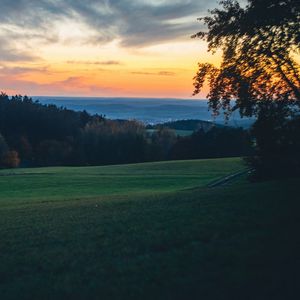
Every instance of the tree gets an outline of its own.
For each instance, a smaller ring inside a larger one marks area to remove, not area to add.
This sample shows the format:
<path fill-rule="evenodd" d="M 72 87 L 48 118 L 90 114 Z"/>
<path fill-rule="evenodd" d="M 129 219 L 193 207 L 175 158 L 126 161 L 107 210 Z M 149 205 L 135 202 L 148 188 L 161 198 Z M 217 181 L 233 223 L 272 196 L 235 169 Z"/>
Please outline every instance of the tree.
<path fill-rule="evenodd" d="M 204 83 L 208 81 L 209 89 L 208 98 L 210 107 L 215 115 L 223 109 L 227 118 L 233 110 L 239 110 L 241 116 L 256 116 L 257 120 L 253 128 L 252 133 L 256 144 L 255 155 L 248 160 L 251 166 L 255 168 L 260 177 L 268 177 L 274 175 L 300 174 L 300 158 L 294 154 L 296 148 L 283 146 L 285 142 L 289 145 L 298 145 L 299 137 L 298 133 L 300 105 L 300 67 L 297 62 L 300 46 L 300 0 L 248 0 L 246 6 L 242 7 L 236 0 L 221 1 L 222 8 L 211 11 L 211 15 L 201 19 L 208 26 L 208 32 L 197 32 L 193 37 L 198 37 L 207 41 L 209 51 L 223 50 L 222 60 L 219 67 L 206 63 L 200 63 L 198 72 L 194 78 L 194 94 L 198 94 L 203 89 Z M 289 159 L 291 154 L 294 159 Z"/>
<path fill-rule="evenodd" d="M 274 102 L 266 102 L 261 105 L 259 114 L 256 121 L 251 130 L 256 142 L 255 155 L 247 157 L 246 160 L 255 170 L 255 179 L 265 179 L 273 177 L 277 178 L 289 176 L 300 176 L 300 161 L 299 157 L 300 149 L 300 116 L 296 116 L 293 118 L 287 118 L 289 108 L 282 103 L 273 101 Z"/>
<path fill-rule="evenodd" d="M 86 124 L 87 125 L 81 130 L 80 141 L 80 146 L 86 163 L 93 165 L 119 163 L 129 163 L 145 161 L 145 151 L 147 147 L 146 134 L 144 125 L 141 124 L 135 121 L 116 121 L 110 120 L 96 119 Z"/>
<path fill-rule="evenodd" d="M 169 154 L 171 149 L 176 142 L 177 140 L 176 131 L 172 129 L 165 127 L 160 127 L 156 131 L 155 130 L 151 136 L 152 144 L 155 146 L 156 150 L 156 154 L 158 154 L 159 161 L 160 160 L 165 160 L 169 158 Z"/>
<path fill-rule="evenodd" d="M 9 149 L 7 144 L 4 138 L 1 134 L 0 132 L 0 165 L 1 167 L 3 158 L 8 151 Z"/>
<path fill-rule="evenodd" d="M 221 64 L 219 68 L 207 63 L 200 63 L 198 71 L 194 79 L 194 94 L 198 94 L 203 87 L 204 81 L 208 80 L 210 90 L 208 96 L 210 106 L 215 114 L 222 108 L 228 113 L 235 109 L 239 109 L 242 115 L 250 116 L 259 112 L 259 102 L 264 101 L 282 101 L 300 106 L 300 68 L 295 58 L 295 53 L 299 53 L 300 39 L 300 2 L 296 0 L 248 0 L 248 5 L 244 8 L 235 0 L 220 1 L 224 8 L 211 11 L 211 15 L 201 19 L 208 26 L 208 32 L 199 32 L 192 36 L 204 39 L 208 42 L 209 51 L 214 51 L 221 48 L 223 53 Z M 236 100 L 233 106 L 231 100 Z"/>
<path fill-rule="evenodd" d="M 192 135 L 184 137 L 180 137 L 171 150 L 171 159 L 189 159 L 206 158 L 227 157 L 242 156 L 249 155 L 251 152 L 249 133 L 241 128 L 221 127 L 216 126 L 207 131 L 202 129 L 195 131 Z"/>
<path fill-rule="evenodd" d="M 3 160 L 3 165 L 8 168 L 16 168 L 18 167 L 20 163 L 20 159 L 18 154 L 19 153 L 13 150 L 11 151 L 9 151 L 4 155 Z"/>

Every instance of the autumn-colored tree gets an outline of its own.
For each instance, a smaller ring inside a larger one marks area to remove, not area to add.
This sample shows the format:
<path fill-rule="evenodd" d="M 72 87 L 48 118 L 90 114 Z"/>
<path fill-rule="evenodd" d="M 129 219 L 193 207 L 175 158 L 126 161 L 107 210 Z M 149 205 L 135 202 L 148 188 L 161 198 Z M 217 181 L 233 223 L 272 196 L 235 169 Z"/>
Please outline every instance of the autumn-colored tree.
<path fill-rule="evenodd" d="M 13 151 L 8 151 L 3 157 L 3 165 L 8 168 L 16 168 L 20 165 L 20 161 L 21 162 L 17 151 L 11 150 Z"/>

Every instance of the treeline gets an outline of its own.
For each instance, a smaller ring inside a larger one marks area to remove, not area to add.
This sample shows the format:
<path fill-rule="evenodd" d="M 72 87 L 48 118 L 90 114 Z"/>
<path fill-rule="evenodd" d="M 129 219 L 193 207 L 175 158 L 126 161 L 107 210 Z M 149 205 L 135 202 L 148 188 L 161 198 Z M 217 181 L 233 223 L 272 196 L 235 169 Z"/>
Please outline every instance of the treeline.
<path fill-rule="evenodd" d="M 249 133 L 241 128 L 221 127 L 214 127 L 208 131 L 201 129 L 195 132 L 190 136 L 185 137 L 178 139 L 177 143 L 173 147 L 171 153 L 171 159 L 185 159 L 208 158 L 233 157 L 234 156 L 249 156 L 253 151 L 251 145 L 251 139 Z"/>
<path fill-rule="evenodd" d="M 144 125 L 136 121 L 117 121 L 109 120 L 100 115 L 90 115 L 86 111 L 78 112 L 53 105 L 44 105 L 25 96 L 17 96 L 9 97 L 5 94 L 0 94 L 0 166 L 5 168 L 16 167 L 70 165 L 96 165 L 130 163 L 175 159 L 203 158 L 247 155 L 251 150 L 249 134 L 241 129 L 212 127 L 209 131 L 201 129 L 187 137 L 178 137 L 175 130 L 162 126 L 149 133 Z"/>
<path fill-rule="evenodd" d="M 207 121 L 190 119 L 188 120 L 180 120 L 172 121 L 160 124 L 151 125 L 147 125 L 148 130 L 149 129 L 158 129 L 164 127 L 165 127 L 176 130 L 186 130 L 197 131 L 202 129 L 202 130 L 206 131 L 210 130 L 214 126 L 219 126 L 221 125 L 216 125 L 211 122 Z"/>

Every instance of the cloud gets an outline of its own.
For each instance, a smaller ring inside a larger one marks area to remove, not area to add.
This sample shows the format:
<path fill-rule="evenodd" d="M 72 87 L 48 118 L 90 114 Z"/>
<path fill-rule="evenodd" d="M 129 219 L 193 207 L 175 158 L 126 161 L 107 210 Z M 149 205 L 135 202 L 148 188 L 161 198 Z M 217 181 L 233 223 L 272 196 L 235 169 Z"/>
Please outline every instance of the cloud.
<path fill-rule="evenodd" d="M 208 8 L 216 6 L 216 2 L 207 0 L 163 0 L 159 1 L 153 0 L 89 0 L 85 1 L 79 0 L 63 0 L 59 1 L 47 0 L 1 0 L 1 14 L 0 25 L 6 28 L 6 37 L 16 35 L 21 32 L 18 38 L 24 41 L 26 36 L 46 42 L 54 42 L 59 39 L 59 29 L 67 22 L 72 22 L 80 26 L 87 26 L 88 29 L 82 39 L 83 43 L 88 43 L 102 44 L 116 39 L 120 41 L 121 45 L 125 47 L 142 47 L 164 42 L 183 37 L 187 38 L 196 31 L 200 29 L 200 25 L 196 22 L 196 18 L 205 14 Z M 18 52 L 14 56 L 18 58 Z"/>
<path fill-rule="evenodd" d="M 175 76 L 176 74 L 177 73 L 166 71 L 162 71 L 158 73 L 158 75 L 163 76 Z"/>
<path fill-rule="evenodd" d="M 107 61 L 67 61 L 68 64 L 72 64 L 89 65 L 107 65 L 105 66 L 114 65 L 120 65 L 124 64 L 119 61 L 109 60 Z"/>
<path fill-rule="evenodd" d="M 153 75 L 158 76 L 156 75 L 161 76 L 175 76 L 176 74 L 177 73 L 167 71 L 153 72 L 147 72 L 138 71 L 134 72 L 131 72 L 131 74 L 138 75 L 151 75 L 151 76 Z"/>
<path fill-rule="evenodd" d="M 16 62 L 33 61 L 37 59 L 37 56 L 33 55 L 33 54 L 26 50 L 19 49 L 19 48 L 13 45 L 8 37 L 4 37 L 0 35 L 0 63 L 3 62 Z"/>
<path fill-rule="evenodd" d="M 199 25 L 196 21 L 196 16 L 197 16 L 207 10 L 209 1 L 176 1 L 165 1 L 158 5 L 154 5 L 150 2 L 142 3 L 131 1 L 130 4 L 122 1 L 118 1 L 118 12 L 122 25 L 120 27 L 121 45 L 129 47 L 146 46 L 164 42 L 183 37 L 188 39 L 191 34 L 199 29 Z"/>
<path fill-rule="evenodd" d="M 0 46 L 0 62 L 19 62 L 30 61 L 34 61 L 37 57 L 30 54 L 25 51 L 22 51 L 15 49 L 11 47 L 10 48 L 6 48 L 2 46 Z"/>
<path fill-rule="evenodd" d="M 0 63 L 0 76 L 17 76 L 26 74 L 31 73 L 39 73 L 48 74 L 50 73 L 48 69 L 48 67 L 10 67 L 5 65 L 1 65 Z"/>
<path fill-rule="evenodd" d="M 6 92 L 10 94 L 14 94 L 41 95 L 46 95 L 44 94 L 53 95 L 72 95 L 77 96 L 84 95 L 97 96 L 105 94 L 109 94 L 114 92 L 119 89 L 104 86 L 86 83 L 84 77 L 69 77 L 64 80 L 50 83 L 39 83 L 27 80 L 22 80 L 19 76 L 9 75 L 6 74 L 5 76 L 0 75 L 0 83 L 1 81 L 0 91 Z"/>

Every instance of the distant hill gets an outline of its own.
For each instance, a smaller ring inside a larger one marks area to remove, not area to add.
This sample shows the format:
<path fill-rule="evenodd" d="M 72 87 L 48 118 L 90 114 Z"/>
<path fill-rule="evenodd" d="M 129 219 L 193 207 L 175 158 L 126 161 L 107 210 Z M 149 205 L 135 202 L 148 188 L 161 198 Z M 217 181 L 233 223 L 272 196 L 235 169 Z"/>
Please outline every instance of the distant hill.
<path fill-rule="evenodd" d="M 84 97 L 80 98 L 72 97 L 44 97 L 34 97 L 34 99 L 39 101 L 44 104 L 53 104 L 77 111 L 81 111 L 86 110 L 88 113 L 93 114 L 105 115 L 109 119 L 124 119 L 129 120 L 134 119 L 146 124 L 154 125 L 169 122 L 173 122 L 179 120 L 201 120 L 222 125 L 228 125 L 234 127 L 240 127 L 247 128 L 254 122 L 249 118 L 244 118 L 242 119 L 237 111 L 233 112 L 228 123 L 227 124 L 221 110 L 220 115 L 213 119 L 211 110 L 210 111 L 206 100 L 192 99 L 174 99 L 142 98 L 92 98 Z"/>

